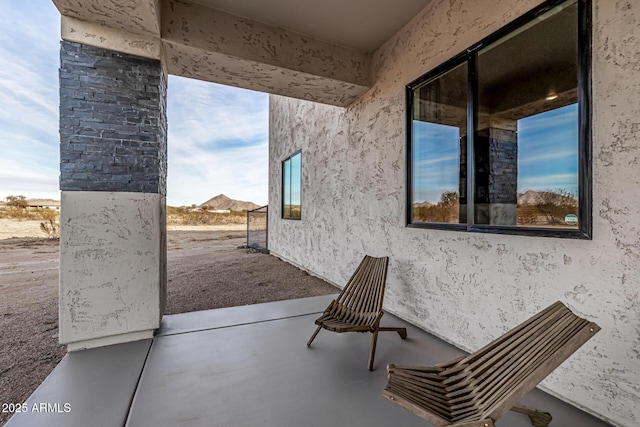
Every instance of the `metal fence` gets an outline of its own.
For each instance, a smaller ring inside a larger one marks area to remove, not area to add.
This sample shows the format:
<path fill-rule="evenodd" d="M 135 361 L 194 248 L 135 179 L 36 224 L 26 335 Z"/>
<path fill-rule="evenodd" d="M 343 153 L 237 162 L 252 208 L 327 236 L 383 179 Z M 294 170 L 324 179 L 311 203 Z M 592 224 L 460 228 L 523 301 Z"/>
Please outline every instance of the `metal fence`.
<path fill-rule="evenodd" d="M 264 206 L 247 212 L 247 252 L 253 251 L 268 252 L 268 206 Z"/>

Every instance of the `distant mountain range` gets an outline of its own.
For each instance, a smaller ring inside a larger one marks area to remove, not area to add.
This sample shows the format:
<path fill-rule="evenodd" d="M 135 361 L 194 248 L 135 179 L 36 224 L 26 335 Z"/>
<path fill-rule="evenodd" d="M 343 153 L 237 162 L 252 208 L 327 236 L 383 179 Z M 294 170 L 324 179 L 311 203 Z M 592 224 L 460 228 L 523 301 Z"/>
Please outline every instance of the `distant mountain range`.
<path fill-rule="evenodd" d="M 427 201 L 422 201 L 424 202 L 419 202 L 413 203 L 413 207 L 416 208 L 428 208 L 432 206 L 434 206 L 434 204 Z"/>
<path fill-rule="evenodd" d="M 576 199 L 571 197 L 553 192 L 528 190 L 524 193 L 518 193 L 517 198 L 517 204 L 521 206 L 535 206 L 550 203 L 556 205 L 569 205 L 577 203 Z M 419 208 L 421 207 L 428 208 L 437 204 L 438 203 L 431 203 L 427 201 L 417 202 L 413 203 L 414 208 Z"/>
<path fill-rule="evenodd" d="M 570 205 L 578 203 L 575 198 L 553 192 L 539 191 L 528 190 L 524 193 L 519 193 L 517 200 L 518 205 L 525 206 L 535 206 L 547 203 L 554 205 Z"/>
<path fill-rule="evenodd" d="M 251 210 L 261 207 L 255 203 L 244 201 L 240 201 L 232 199 L 223 194 L 221 194 L 212 198 L 198 206 L 199 208 L 204 209 L 226 210 L 237 211 Z"/>

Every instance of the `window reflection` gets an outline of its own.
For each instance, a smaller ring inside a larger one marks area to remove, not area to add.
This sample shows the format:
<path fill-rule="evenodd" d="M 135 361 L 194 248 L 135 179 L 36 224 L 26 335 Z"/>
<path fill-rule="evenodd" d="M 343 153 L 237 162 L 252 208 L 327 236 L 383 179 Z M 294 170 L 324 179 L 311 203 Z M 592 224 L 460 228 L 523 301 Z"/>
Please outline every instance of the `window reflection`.
<path fill-rule="evenodd" d="M 578 104 L 573 104 L 568 106 L 531 116 L 518 121 L 518 187 L 517 222 L 519 226 L 535 226 L 578 227 Z"/>
<path fill-rule="evenodd" d="M 301 219 L 301 151 L 298 151 L 283 162 L 283 192 L 282 217 L 288 219 Z"/>
<path fill-rule="evenodd" d="M 409 148 L 408 181 L 408 223 L 419 227 L 533 235 L 590 238 L 591 229 L 590 168 L 589 36 L 589 2 L 568 0 L 561 2 L 546 2 L 522 17 L 518 28 L 512 25 L 495 33 L 408 85 L 408 115 L 410 122 L 407 132 Z M 467 123 L 472 126 L 468 134 Z"/>
<path fill-rule="evenodd" d="M 414 113 L 412 131 L 412 155 L 413 159 L 412 172 L 412 222 L 466 223 L 466 132 L 467 112 L 466 108 L 467 76 L 466 62 L 434 80 L 414 90 Z"/>
<path fill-rule="evenodd" d="M 577 228 L 578 200 L 578 121 L 577 88 L 578 50 L 577 1 L 570 1 L 547 12 L 525 26 L 493 43 L 478 53 L 478 123 L 474 141 L 474 181 L 475 187 L 474 224 L 512 226 L 563 227 Z"/>

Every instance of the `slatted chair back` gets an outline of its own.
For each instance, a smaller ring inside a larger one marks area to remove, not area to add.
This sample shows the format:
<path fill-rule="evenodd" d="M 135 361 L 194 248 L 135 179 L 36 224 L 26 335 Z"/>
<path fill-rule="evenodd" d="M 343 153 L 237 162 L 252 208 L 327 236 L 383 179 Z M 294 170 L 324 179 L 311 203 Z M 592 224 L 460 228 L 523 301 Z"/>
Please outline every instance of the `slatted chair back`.
<path fill-rule="evenodd" d="M 337 333 L 350 332 L 373 333 L 371 344 L 368 366 L 369 371 L 373 369 L 373 365 L 378 334 L 381 331 L 396 331 L 403 340 L 407 337 L 406 327 L 380 327 L 380 321 L 384 313 L 382 308 L 385 290 L 389 257 L 383 257 L 377 258 L 366 255 L 352 276 L 337 297 L 329 305 L 315 322 L 317 328 L 307 343 L 307 347 L 311 345 L 321 328 Z"/>
<path fill-rule="evenodd" d="M 350 312 L 344 319 L 348 320 L 356 324 L 372 324 L 382 311 L 389 257 L 380 257 L 378 258 L 366 255 L 363 259 L 358 267 L 350 279 L 337 297 L 336 302 Z"/>
<path fill-rule="evenodd" d="M 577 316 L 561 303 L 557 302 L 478 351 L 468 356 L 424 370 L 413 367 L 397 367 L 390 365 L 390 386 L 384 396 L 390 399 L 394 394 L 393 389 L 408 398 L 409 404 L 402 406 L 419 415 L 428 412 L 436 416 L 432 420 L 430 416 L 423 416 L 441 426 L 464 424 L 490 419 L 495 421 L 515 406 L 519 400 L 595 334 L 600 328 L 595 324 Z M 393 386 L 391 378 L 398 374 L 398 382 Z M 423 375 L 424 381 L 415 379 Z"/>

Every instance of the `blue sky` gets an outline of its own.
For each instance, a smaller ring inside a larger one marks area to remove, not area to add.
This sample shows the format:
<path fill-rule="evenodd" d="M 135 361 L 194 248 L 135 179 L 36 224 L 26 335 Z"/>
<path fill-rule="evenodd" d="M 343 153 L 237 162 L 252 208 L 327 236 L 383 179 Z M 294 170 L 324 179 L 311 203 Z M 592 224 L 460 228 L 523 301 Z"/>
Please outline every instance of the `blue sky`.
<path fill-rule="evenodd" d="M 578 105 L 571 105 L 524 118 L 518 121 L 518 192 L 523 193 L 528 190 L 543 191 L 563 189 L 577 195 L 578 157 L 578 123 Z M 458 191 L 459 175 L 459 130 L 455 127 L 424 122 L 414 121 L 414 177 L 414 202 L 428 201 L 433 203 L 438 202 L 443 191 Z"/>
<path fill-rule="evenodd" d="M 167 203 L 173 206 L 199 204 L 222 192 L 232 198 L 266 204 L 268 197 L 268 95 L 230 87 L 170 76 L 168 94 L 168 180 Z M 58 69 L 59 65 L 60 15 L 51 0 L 10 0 L 3 3 L 3 12 L 0 16 L 0 170 L 0 198 L 20 194 L 30 198 L 59 198 L 59 118 Z"/>

